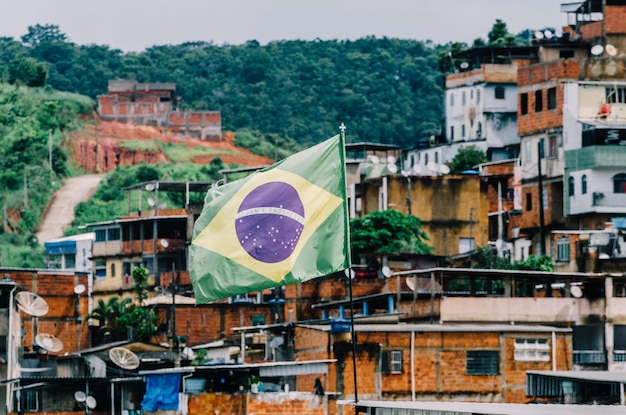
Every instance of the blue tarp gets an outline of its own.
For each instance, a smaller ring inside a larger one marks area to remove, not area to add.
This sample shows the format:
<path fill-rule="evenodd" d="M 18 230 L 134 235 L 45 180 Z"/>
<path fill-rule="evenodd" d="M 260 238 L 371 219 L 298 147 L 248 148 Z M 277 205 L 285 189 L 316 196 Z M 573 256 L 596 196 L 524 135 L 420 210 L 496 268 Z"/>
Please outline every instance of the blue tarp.
<path fill-rule="evenodd" d="M 141 404 L 143 410 L 150 412 L 158 410 L 178 410 L 179 404 L 179 396 L 181 377 L 180 373 L 173 374 L 146 375 L 146 393 Z"/>

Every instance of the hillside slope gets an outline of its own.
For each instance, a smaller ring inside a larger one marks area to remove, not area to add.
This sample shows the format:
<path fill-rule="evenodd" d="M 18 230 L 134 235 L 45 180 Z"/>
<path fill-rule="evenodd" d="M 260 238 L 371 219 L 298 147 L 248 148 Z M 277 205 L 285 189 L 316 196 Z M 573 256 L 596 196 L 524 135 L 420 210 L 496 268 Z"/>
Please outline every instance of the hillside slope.
<path fill-rule="evenodd" d="M 70 133 L 67 137 L 64 144 L 69 147 L 70 156 L 78 166 L 87 172 L 98 173 L 104 173 L 119 167 L 144 163 L 150 164 L 171 162 L 180 163 L 208 164 L 212 159 L 219 157 L 225 165 L 237 165 L 249 167 L 272 164 L 273 160 L 252 153 L 246 149 L 235 147 L 232 133 L 224 133 L 224 140 L 219 142 L 202 140 L 186 137 L 173 137 L 165 136 L 157 127 L 129 125 L 117 122 L 108 122 L 99 120 L 95 123 L 90 124 L 84 129 Z"/>

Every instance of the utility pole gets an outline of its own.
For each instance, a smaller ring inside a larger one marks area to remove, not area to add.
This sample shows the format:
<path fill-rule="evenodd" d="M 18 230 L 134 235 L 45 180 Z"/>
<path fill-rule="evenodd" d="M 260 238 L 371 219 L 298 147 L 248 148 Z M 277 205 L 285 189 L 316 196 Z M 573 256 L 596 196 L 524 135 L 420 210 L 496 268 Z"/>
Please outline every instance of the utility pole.
<path fill-rule="evenodd" d="M 541 166 L 541 162 L 543 158 L 543 149 L 542 147 L 543 141 L 539 139 L 537 149 L 538 147 L 538 186 L 539 208 L 539 219 L 540 241 L 537 252 L 538 256 L 543 256 L 544 254 L 545 233 L 544 224 L 544 215 L 543 192 L 542 171 Z"/>
<path fill-rule="evenodd" d="M 52 130 L 49 130 L 48 139 L 49 160 L 49 167 L 51 171 L 52 169 Z"/>

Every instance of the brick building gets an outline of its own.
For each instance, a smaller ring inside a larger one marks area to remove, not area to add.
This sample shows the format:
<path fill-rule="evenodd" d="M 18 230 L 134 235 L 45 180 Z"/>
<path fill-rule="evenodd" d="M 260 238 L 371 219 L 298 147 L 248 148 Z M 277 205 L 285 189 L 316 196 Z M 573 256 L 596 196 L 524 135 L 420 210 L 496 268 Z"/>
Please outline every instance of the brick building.
<path fill-rule="evenodd" d="M 175 96 L 176 88 L 175 83 L 140 83 L 130 80 L 109 80 L 107 94 L 98 96 L 98 114 L 103 120 L 116 121 L 138 125 L 149 125 L 161 128 L 168 135 L 179 135 L 211 140 L 221 140 L 221 115 L 219 111 L 179 111 L 178 106 L 180 98 Z"/>

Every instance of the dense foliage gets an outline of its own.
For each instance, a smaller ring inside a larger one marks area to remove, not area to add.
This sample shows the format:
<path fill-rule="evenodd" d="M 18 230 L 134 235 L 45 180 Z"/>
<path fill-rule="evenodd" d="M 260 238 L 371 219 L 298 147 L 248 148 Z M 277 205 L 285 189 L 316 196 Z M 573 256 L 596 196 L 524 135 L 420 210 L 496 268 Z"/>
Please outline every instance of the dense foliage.
<path fill-rule="evenodd" d="M 64 132 L 78 127 L 81 123 L 79 116 L 92 111 L 93 103 L 90 99 L 73 94 L 56 92 L 51 90 L 21 86 L 0 84 L 0 205 L 2 209 L 3 224 L 0 228 L 0 264 L 4 266 L 23 267 L 42 267 L 44 258 L 41 247 L 34 236 L 41 214 L 53 193 L 60 185 L 63 178 L 71 174 L 73 167 L 69 162 L 63 143 Z"/>
<path fill-rule="evenodd" d="M 75 45 L 54 25 L 35 25 L 19 41 L 12 38 L 0 38 L 0 79 L 8 80 L 8 67 L 15 59 L 32 58 L 47 65 L 48 71 L 48 85 L 55 89 L 79 93 L 93 98 L 106 92 L 108 80 L 117 78 L 134 79 L 140 82 L 176 82 L 181 109 L 221 110 L 224 130 L 234 131 L 245 128 L 292 139 L 307 146 L 336 134 L 341 121 L 347 126 L 347 141 L 369 141 L 412 146 L 420 138 L 439 133 L 442 116 L 441 77 L 437 67 L 437 45 L 420 41 L 369 37 L 351 41 L 278 41 L 262 46 L 254 40 L 242 45 L 219 45 L 203 42 L 156 46 L 141 52 L 126 53 L 100 45 Z"/>
<path fill-rule="evenodd" d="M 527 259 L 513 262 L 506 258 L 498 257 L 495 248 L 489 246 L 477 248 L 472 254 L 472 268 L 489 269 L 522 270 L 554 272 L 554 263 L 551 257 L 547 256 L 538 256 L 530 255 Z"/>
<path fill-rule="evenodd" d="M 426 242 L 429 238 L 423 230 L 420 219 L 414 216 L 404 214 L 394 210 L 387 210 L 383 211 L 375 211 L 359 218 L 352 219 L 350 225 L 350 234 L 352 253 L 356 256 L 361 254 L 382 253 L 399 253 L 428 254 L 433 250 Z"/>
<path fill-rule="evenodd" d="M 487 161 L 486 154 L 482 151 L 473 146 L 470 146 L 465 148 L 460 149 L 453 159 L 447 164 L 452 174 L 458 174 L 464 171 L 475 169 L 478 165 Z"/>

